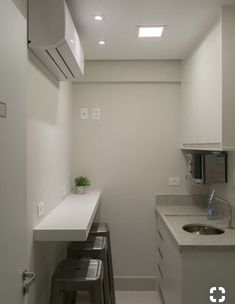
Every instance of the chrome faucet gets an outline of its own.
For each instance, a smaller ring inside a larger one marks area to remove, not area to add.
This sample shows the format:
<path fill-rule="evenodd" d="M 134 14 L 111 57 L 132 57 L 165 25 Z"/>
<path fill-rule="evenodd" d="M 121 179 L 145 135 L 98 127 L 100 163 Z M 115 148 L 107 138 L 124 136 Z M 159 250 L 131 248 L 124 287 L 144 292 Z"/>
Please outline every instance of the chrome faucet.
<path fill-rule="evenodd" d="M 209 194 L 209 203 L 211 204 L 213 200 L 215 194 L 215 190 L 214 188 L 211 194 Z"/>
<path fill-rule="evenodd" d="M 215 195 L 214 200 L 216 200 L 227 205 L 229 212 L 229 223 L 228 227 L 229 229 L 233 229 L 232 222 L 233 222 L 232 209 L 232 205 L 228 201 L 221 198 L 217 196 L 216 197 Z M 214 193 L 214 191 L 212 192 Z M 212 195 L 214 196 L 214 194 Z"/>

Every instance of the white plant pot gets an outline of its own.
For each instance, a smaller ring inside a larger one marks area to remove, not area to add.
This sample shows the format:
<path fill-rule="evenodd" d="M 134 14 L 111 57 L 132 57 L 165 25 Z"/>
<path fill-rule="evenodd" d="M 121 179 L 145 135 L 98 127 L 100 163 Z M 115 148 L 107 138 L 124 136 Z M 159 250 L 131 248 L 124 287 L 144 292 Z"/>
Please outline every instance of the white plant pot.
<path fill-rule="evenodd" d="M 83 186 L 78 186 L 76 187 L 77 191 L 77 194 L 84 194 L 85 192 L 85 187 Z"/>

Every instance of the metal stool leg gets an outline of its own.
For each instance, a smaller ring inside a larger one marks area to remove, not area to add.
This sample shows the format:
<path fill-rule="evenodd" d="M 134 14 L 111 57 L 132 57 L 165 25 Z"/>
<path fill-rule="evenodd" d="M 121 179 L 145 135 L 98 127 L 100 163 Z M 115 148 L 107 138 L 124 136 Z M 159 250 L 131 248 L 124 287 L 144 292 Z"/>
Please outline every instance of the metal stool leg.
<path fill-rule="evenodd" d="M 112 304 L 116 304 L 115 293 L 114 277 L 113 272 L 112 254 L 111 249 L 111 244 L 110 235 L 109 230 L 107 234 L 108 246 L 108 268 L 110 281 L 109 279 L 110 289 L 110 291 Z"/>
<path fill-rule="evenodd" d="M 66 302 L 64 303 L 69 304 L 75 304 L 76 302 L 76 297 L 77 293 L 76 291 L 72 291 L 72 292 L 67 293 L 66 297 L 67 295 Z"/>
<path fill-rule="evenodd" d="M 100 281 L 91 289 L 90 296 L 91 304 L 104 304 L 103 287 L 104 283 L 101 281 Z"/>
<path fill-rule="evenodd" d="M 90 231 L 90 235 L 93 236 L 103 236 L 107 238 L 108 248 L 108 262 L 109 280 L 110 292 L 111 302 L 112 304 L 116 304 L 115 293 L 115 289 L 113 271 L 112 255 L 111 246 L 111 241 L 110 236 L 109 227 L 107 223 L 93 223 L 93 224 Z"/>
<path fill-rule="evenodd" d="M 109 276 L 108 265 L 108 261 L 107 250 L 105 250 L 105 252 L 102 258 L 102 260 L 104 264 L 104 293 L 105 303 L 111 304 L 110 303 L 111 298 L 109 285 L 110 283 Z"/>
<path fill-rule="evenodd" d="M 50 296 L 50 304 L 60 304 L 61 302 L 61 290 L 56 287 L 55 284 L 52 284 Z"/>

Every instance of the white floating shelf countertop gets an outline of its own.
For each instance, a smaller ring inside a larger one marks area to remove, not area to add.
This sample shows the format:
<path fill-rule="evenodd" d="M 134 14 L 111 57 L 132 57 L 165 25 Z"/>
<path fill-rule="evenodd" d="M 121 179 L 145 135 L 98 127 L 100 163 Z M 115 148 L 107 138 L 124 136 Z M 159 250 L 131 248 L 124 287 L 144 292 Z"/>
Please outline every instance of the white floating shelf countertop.
<path fill-rule="evenodd" d="M 90 191 L 86 193 L 78 195 L 79 194 L 71 194 L 40 222 L 39 225 L 34 228 L 34 241 L 85 241 L 87 238 L 98 207 L 100 202 L 101 191 Z"/>

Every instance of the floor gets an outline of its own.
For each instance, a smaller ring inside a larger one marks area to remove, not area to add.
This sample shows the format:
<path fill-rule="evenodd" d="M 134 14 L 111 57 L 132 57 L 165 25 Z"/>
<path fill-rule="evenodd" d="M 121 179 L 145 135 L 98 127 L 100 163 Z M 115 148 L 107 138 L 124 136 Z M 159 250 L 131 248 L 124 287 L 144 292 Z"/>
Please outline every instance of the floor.
<path fill-rule="evenodd" d="M 163 304 L 161 297 L 158 292 L 154 292 L 130 291 L 118 291 L 120 292 L 116 292 L 116 304 Z M 77 299 L 77 304 L 89 304 L 89 298 L 87 294 L 83 293 L 79 293 Z"/>
<path fill-rule="evenodd" d="M 117 292 L 116 295 L 116 304 L 163 304 L 161 297 L 158 292 L 150 292 L 133 291 L 129 292 Z"/>

